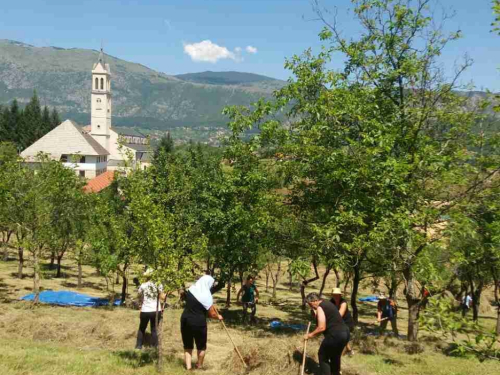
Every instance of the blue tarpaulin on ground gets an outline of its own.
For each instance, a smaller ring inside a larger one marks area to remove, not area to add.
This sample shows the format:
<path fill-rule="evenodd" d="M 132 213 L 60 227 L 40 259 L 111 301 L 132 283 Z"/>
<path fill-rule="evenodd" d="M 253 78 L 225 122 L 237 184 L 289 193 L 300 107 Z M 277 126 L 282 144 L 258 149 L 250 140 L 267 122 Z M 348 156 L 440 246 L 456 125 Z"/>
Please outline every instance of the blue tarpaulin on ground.
<path fill-rule="evenodd" d="M 369 297 L 364 297 L 357 299 L 361 302 L 376 302 L 380 299 L 376 296 L 367 296 Z"/>
<path fill-rule="evenodd" d="M 44 291 L 39 294 L 39 302 L 44 303 L 56 305 L 69 306 L 92 307 L 100 306 L 104 306 L 110 304 L 108 299 L 94 297 L 83 294 L 70 291 Z M 21 298 L 21 300 L 32 301 L 35 295 L 33 294 L 29 294 Z M 114 304 L 119 305 L 121 300 L 116 300 Z"/>
<path fill-rule="evenodd" d="M 306 326 L 302 324 L 286 324 L 280 321 L 275 320 L 270 322 L 270 327 L 273 329 L 292 329 L 297 331 L 306 329 Z"/>

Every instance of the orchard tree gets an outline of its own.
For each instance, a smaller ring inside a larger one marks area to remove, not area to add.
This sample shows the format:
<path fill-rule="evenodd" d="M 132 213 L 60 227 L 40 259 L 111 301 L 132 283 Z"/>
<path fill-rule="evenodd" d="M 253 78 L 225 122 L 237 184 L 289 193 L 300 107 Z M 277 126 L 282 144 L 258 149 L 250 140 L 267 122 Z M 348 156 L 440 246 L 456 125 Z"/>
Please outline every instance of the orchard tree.
<path fill-rule="evenodd" d="M 315 8 L 326 26 L 320 36 L 326 45 L 316 57 L 310 51 L 286 61 L 295 78 L 276 93 L 274 102 L 259 101 L 252 109 L 237 107 L 225 109 L 230 118 L 231 144 L 238 145 L 244 143 L 256 158 L 270 158 L 286 172 L 291 193 L 289 202 L 300 214 L 299 219 L 320 234 L 311 238 L 318 250 L 328 243 L 339 255 L 339 259 L 351 259 L 363 267 L 363 260 L 379 257 L 396 262 L 397 270 L 404 276 L 405 296 L 409 309 L 408 338 L 412 341 L 417 340 L 419 314 L 422 298 L 415 267 L 420 258 L 441 238 L 439 227 L 447 214 L 461 203 L 492 187 L 492 178 L 498 170 L 498 136 L 474 132 L 482 119 L 482 111 L 473 109 L 467 98 L 455 94 L 460 75 L 471 63 L 467 58 L 450 80 L 445 78 L 440 67 L 439 56 L 447 44 L 458 38 L 460 33 L 445 34 L 440 28 L 434 29 L 428 0 L 353 0 L 354 10 L 362 31 L 358 40 L 347 40 L 343 38 L 337 24 L 329 22 L 320 8 Z M 328 70 L 333 53 L 345 55 L 345 67 L 340 71 Z M 245 131 L 257 126 L 261 133 L 247 140 Z M 480 144 L 491 152 L 484 154 L 477 151 Z M 244 160 L 234 159 L 234 165 L 244 164 Z M 385 248 L 376 247 L 376 243 L 385 243 Z"/>

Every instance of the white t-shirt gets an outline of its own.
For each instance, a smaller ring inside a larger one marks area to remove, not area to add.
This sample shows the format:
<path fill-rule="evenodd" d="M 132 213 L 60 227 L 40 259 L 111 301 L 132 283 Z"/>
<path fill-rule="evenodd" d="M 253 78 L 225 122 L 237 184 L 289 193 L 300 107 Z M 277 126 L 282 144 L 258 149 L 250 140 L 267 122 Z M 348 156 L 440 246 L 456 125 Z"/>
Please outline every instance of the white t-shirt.
<path fill-rule="evenodd" d="M 157 303 L 158 291 L 163 293 L 163 285 L 156 286 L 153 282 L 149 281 L 142 284 L 141 285 L 138 290 L 139 294 L 143 295 L 143 301 L 141 309 L 141 312 L 157 312 Z M 161 300 L 158 305 L 158 309 L 161 309 Z"/>

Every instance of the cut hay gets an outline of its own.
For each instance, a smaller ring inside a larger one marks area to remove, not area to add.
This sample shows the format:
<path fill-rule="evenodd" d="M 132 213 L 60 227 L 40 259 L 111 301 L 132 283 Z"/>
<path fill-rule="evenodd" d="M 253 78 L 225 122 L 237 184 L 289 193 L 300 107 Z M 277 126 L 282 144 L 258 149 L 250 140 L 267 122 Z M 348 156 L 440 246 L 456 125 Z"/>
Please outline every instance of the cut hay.
<path fill-rule="evenodd" d="M 302 348 L 300 348 L 303 336 L 299 334 L 278 340 L 267 340 L 264 338 L 259 340 L 255 339 L 249 340 L 245 346 L 238 346 L 247 366 L 246 370 L 234 349 L 227 359 L 228 365 L 226 374 L 260 374 L 258 375 L 271 374 L 297 374 L 302 358 Z M 308 360 L 306 360 L 306 368 L 317 365 L 315 361 L 312 357 L 316 357 L 319 341 L 312 339 L 308 345 Z"/>

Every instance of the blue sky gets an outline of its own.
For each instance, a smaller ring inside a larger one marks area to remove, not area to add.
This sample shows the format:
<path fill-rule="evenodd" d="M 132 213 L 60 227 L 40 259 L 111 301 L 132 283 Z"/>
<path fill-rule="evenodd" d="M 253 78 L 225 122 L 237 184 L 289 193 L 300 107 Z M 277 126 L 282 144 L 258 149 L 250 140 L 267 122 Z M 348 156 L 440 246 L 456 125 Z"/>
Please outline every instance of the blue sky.
<path fill-rule="evenodd" d="M 313 20 L 314 16 L 309 0 L 44 0 L 18 0 L 2 6 L 0 14 L 0 38 L 17 40 L 37 46 L 73 47 L 99 49 L 102 40 L 107 53 L 123 59 L 139 63 L 168 74 L 176 74 L 209 70 L 217 71 L 232 70 L 250 72 L 286 79 L 290 73 L 283 68 L 284 59 L 300 52 L 309 47 L 318 50 L 320 45 L 317 35 L 322 27 L 321 23 Z M 500 90 L 500 37 L 489 32 L 493 18 L 490 0 L 439 0 L 439 8 L 456 10 L 456 16 L 446 24 L 448 30 L 462 29 L 464 35 L 463 39 L 451 45 L 443 54 L 443 63 L 450 73 L 454 62 L 467 52 L 475 60 L 474 66 L 463 76 L 465 82 L 473 80 L 478 89 Z M 323 5 L 330 9 L 337 7 L 339 23 L 346 36 L 355 35 L 358 31 L 356 24 L 346 15 L 350 0 L 323 0 Z M 341 67 L 341 61 L 334 61 L 334 67 Z"/>

